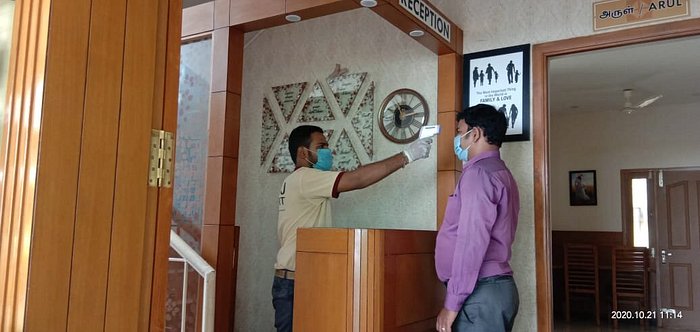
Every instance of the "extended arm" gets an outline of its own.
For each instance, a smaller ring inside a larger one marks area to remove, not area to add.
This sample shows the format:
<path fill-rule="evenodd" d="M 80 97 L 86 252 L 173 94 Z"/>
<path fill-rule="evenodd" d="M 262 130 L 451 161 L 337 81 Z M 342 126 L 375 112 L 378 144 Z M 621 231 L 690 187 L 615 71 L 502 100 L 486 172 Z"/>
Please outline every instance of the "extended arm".
<path fill-rule="evenodd" d="M 339 181 L 337 188 L 338 192 L 346 192 L 364 188 L 373 184 L 381 180 L 411 162 L 420 159 L 427 158 L 429 155 L 432 139 L 426 138 L 427 139 L 418 140 L 410 144 L 406 150 L 386 159 L 377 162 L 362 166 L 352 171 L 343 174 Z"/>

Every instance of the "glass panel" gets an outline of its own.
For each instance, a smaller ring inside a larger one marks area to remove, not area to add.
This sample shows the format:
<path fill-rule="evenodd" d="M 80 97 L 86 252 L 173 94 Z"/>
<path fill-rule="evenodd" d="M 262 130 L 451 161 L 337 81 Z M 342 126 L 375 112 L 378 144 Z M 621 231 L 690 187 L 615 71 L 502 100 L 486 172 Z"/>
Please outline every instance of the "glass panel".
<path fill-rule="evenodd" d="M 8 0 L 0 0 L 0 138 L 2 137 L 4 128 L 5 104 L 8 70 L 12 35 L 13 19 L 15 2 Z M 0 147 L 1 152 L 4 147 Z"/>
<path fill-rule="evenodd" d="M 201 252 L 201 237 L 203 220 L 205 177 L 208 146 L 208 130 L 210 110 L 212 39 L 208 38 L 182 44 L 180 65 L 175 168 L 175 177 L 173 193 L 172 229 L 182 237 L 185 242 L 197 252 Z M 183 298 L 184 268 L 182 262 L 170 262 L 168 277 L 168 296 L 166 306 L 166 331 L 180 331 L 183 313 L 185 317 L 185 331 L 196 331 L 197 313 L 201 299 L 200 289 L 201 277 L 190 267 L 188 271 L 186 308 L 184 314 L 182 308 Z M 171 248 L 169 257 L 180 257 Z"/>
<path fill-rule="evenodd" d="M 647 180 L 646 178 L 639 178 L 637 179 L 632 179 L 632 207 L 633 227 L 634 247 L 649 247 L 649 229 L 648 225 Z"/>
<path fill-rule="evenodd" d="M 212 40 L 208 38 L 181 45 L 180 79 L 178 105 L 178 122 L 176 142 L 175 175 L 173 198 L 173 229 L 194 249 L 199 251 L 200 247 L 205 181 L 206 162 L 208 147 L 208 130 L 211 88 L 211 56 Z"/>

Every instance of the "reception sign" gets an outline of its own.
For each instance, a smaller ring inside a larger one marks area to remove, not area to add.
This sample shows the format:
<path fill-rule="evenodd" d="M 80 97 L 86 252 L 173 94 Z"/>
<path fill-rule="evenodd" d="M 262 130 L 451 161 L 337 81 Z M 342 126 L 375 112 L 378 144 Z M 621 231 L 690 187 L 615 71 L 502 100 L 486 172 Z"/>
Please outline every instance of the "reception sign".
<path fill-rule="evenodd" d="M 599 30 L 630 25 L 682 16 L 686 16 L 690 14 L 689 4 L 690 0 L 657 0 L 653 1 L 645 0 L 608 0 L 594 3 L 593 6 L 594 30 Z"/>

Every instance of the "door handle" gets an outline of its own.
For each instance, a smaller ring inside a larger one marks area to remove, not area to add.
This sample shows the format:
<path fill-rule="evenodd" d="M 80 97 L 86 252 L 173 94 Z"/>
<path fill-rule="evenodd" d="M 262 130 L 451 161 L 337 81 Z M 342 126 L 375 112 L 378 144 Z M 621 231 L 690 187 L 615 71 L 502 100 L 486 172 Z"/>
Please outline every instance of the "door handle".
<path fill-rule="evenodd" d="M 669 257 L 673 256 L 672 255 L 672 253 L 667 251 L 668 250 L 662 249 L 661 252 L 661 262 L 662 264 L 666 264 L 667 255 Z"/>

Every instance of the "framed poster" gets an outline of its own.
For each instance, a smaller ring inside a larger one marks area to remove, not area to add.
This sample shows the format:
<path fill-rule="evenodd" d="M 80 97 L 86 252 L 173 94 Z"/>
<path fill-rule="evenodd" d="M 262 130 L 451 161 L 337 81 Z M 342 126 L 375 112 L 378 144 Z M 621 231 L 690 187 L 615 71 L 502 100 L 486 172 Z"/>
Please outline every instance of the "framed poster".
<path fill-rule="evenodd" d="M 508 127 L 504 141 L 528 141 L 530 137 L 530 44 L 516 46 L 474 53 L 464 55 L 463 72 L 463 109 L 478 104 L 490 104 L 506 116 Z"/>
<path fill-rule="evenodd" d="M 596 170 L 587 170 L 583 171 L 569 171 L 569 182 L 570 204 L 572 206 L 597 205 Z"/>

